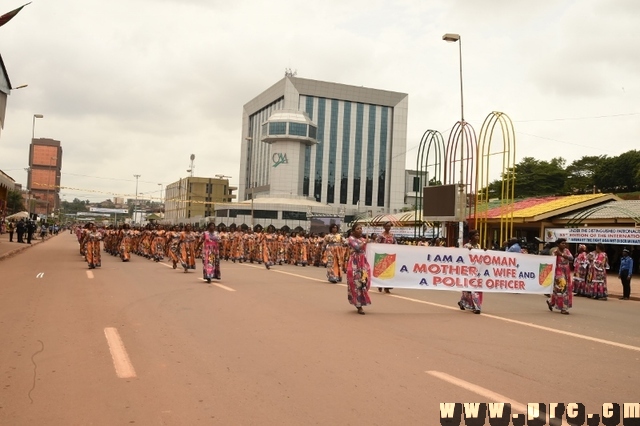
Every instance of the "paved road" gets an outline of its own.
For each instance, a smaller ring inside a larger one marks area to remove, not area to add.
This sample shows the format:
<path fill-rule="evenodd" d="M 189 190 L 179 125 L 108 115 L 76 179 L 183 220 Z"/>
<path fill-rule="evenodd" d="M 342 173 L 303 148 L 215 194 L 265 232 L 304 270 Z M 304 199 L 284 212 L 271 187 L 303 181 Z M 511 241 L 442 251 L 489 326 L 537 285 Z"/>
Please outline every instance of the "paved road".
<path fill-rule="evenodd" d="M 392 295 L 372 293 L 373 303 L 362 317 L 347 303 L 346 287 L 325 282 L 322 268 L 278 267 L 268 272 L 262 266 L 222 262 L 223 280 L 210 285 L 202 281 L 200 272 L 185 273 L 135 256 L 129 264 L 105 254 L 102 268 L 90 272 L 79 254 L 75 237 L 66 233 L 0 262 L 0 425 L 308 425 L 438 425 L 440 402 L 490 401 L 496 395 L 517 402 L 584 402 L 588 412 L 599 412 L 603 402 L 637 402 L 640 379 L 640 302 L 576 300 L 570 316 L 548 312 L 542 296 L 512 295 L 486 295 L 482 316 L 457 310 L 458 294 L 452 292 L 394 290 Z M 124 351 L 118 354 L 119 341 Z"/>

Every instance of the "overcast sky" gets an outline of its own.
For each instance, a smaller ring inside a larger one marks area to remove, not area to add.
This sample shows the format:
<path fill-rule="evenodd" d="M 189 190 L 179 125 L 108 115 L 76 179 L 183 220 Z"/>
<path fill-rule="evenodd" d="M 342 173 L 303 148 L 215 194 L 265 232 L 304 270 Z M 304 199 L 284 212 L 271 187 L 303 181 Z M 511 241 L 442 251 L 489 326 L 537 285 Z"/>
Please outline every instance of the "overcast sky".
<path fill-rule="evenodd" d="M 158 198 L 160 187 L 187 175 L 190 154 L 195 154 L 195 176 L 227 175 L 239 187 L 242 105 L 283 77 L 286 67 L 296 70 L 299 77 L 409 93 L 407 168 L 414 169 L 420 136 L 428 129 L 440 130 L 446 139 L 451 128 L 460 117 L 458 45 L 442 41 L 443 33 L 459 33 L 462 37 L 465 116 L 479 134 L 484 118 L 492 111 L 506 112 L 515 124 L 518 161 L 528 155 L 545 161 L 560 155 L 570 162 L 585 155 L 617 155 L 640 146 L 640 0 L 399 0 L 245 1 L 241 0 L 35 0 L 0 30 L 0 50 L 14 87 L 27 83 L 29 87 L 13 91 L 8 100 L 5 124 L 0 137 L 0 168 L 25 186 L 33 114 L 45 115 L 36 122 L 35 135 L 60 140 L 63 148 L 62 198 L 98 201 L 118 195 L 134 198 L 136 173 L 141 175 L 138 192 Z M 23 4 L 18 0 L 3 1 L 0 15 Z"/>

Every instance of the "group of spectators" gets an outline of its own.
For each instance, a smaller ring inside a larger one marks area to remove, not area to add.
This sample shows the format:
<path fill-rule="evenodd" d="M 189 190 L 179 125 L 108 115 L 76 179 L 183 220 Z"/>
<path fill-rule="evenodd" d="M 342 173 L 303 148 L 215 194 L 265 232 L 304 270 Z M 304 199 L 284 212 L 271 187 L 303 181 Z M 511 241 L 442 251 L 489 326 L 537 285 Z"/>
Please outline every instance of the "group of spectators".
<path fill-rule="evenodd" d="M 14 233 L 16 236 L 16 242 L 18 243 L 31 244 L 33 238 L 39 236 L 43 239 L 47 237 L 47 235 L 57 235 L 60 229 L 59 225 L 55 224 L 49 224 L 45 223 L 38 225 L 35 221 L 28 219 L 21 219 L 17 221 L 9 220 L 3 221 L 0 225 L 0 233 L 9 233 L 9 242 L 14 242 Z"/>

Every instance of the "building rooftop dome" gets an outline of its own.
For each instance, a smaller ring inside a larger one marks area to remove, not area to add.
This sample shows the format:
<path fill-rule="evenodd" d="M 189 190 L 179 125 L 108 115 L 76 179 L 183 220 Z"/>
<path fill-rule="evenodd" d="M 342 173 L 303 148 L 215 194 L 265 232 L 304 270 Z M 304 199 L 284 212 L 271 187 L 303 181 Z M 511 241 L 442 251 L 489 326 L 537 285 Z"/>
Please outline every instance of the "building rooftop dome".
<path fill-rule="evenodd" d="M 317 134 L 317 126 L 309 117 L 305 112 L 294 110 L 278 110 L 273 112 L 266 122 L 262 124 L 262 141 L 268 143 L 273 143 L 278 141 L 293 140 L 298 141 L 306 145 L 313 145 L 320 142 L 316 140 Z"/>

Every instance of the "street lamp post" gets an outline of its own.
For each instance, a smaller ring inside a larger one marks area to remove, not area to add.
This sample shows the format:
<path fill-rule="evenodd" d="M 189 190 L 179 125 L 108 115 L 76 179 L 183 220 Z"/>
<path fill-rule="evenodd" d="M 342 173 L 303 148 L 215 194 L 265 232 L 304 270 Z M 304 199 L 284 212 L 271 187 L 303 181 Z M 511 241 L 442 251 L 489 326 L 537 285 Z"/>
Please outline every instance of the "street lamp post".
<path fill-rule="evenodd" d="M 251 136 L 247 136 L 245 139 L 248 143 L 248 147 L 247 145 L 249 155 L 248 156 L 248 177 L 249 189 L 251 189 L 251 230 L 254 226 L 254 198 L 252 178 L 252 160 L 253 152 L 252 148 L 253 143 L 253 139 Z"/>
<path fill-rule="evenodd" d="M 137 174 L 132 175 L 136 178 L 136 192 L 135 196 L 134 211 L 133 209 L 134 215 L 134 223 L 136 223 L 136 213 L 138 202 L 138 180 L 141 175 Z"/>
<path fill-rule="evenodd" d="M 41 119 L 45 117 L 41 114 L 35 114 L 33 115 L 32 132 L 32 142 L 35 137 L 35 127 L 36 119 Z"/>
<path fill-rule="evenodd" d="M 459 72 L 460 88 L 461 110 L 461 120 L 460 122 L 462 126 L 460 148 L 460 167 L 459 196 L 459 202 L 460 216 L 458 238 L 458 247 L 462 249 L 464 234 L 464 220 L 466 216 L 466 209 L 465 188 L 463 168 L 464 158 L 464 148 L 465 144 L 464 140 L 465 134 L 464 106 L 463 87 L 462 57 L 461 42 L 461 38 L 460 34 L 448 33 L 443 35 L 442 39 L 448 42 L 457 42 L 459 47 Z"/>
<path fill-rule="evenodd" d="M 47 181 L 46 199 L 47 203 L 46 213 L 47 221 L 49 220 L 50 197 L 50 190 L 53 185 L 51 183 L 51 173 L 53 165 L 53 161 L 56 160 L 56 157 L 50 157 L 49 170 Z M 55 204 L 54 207 L 55 209 Z"/>
<path fill-rule="evenodd" d="M 160 194 L 160 204 L 164 203 L 163 202 L 163 184 L 161 183 L 156 184 L 161 187 Z"/>

